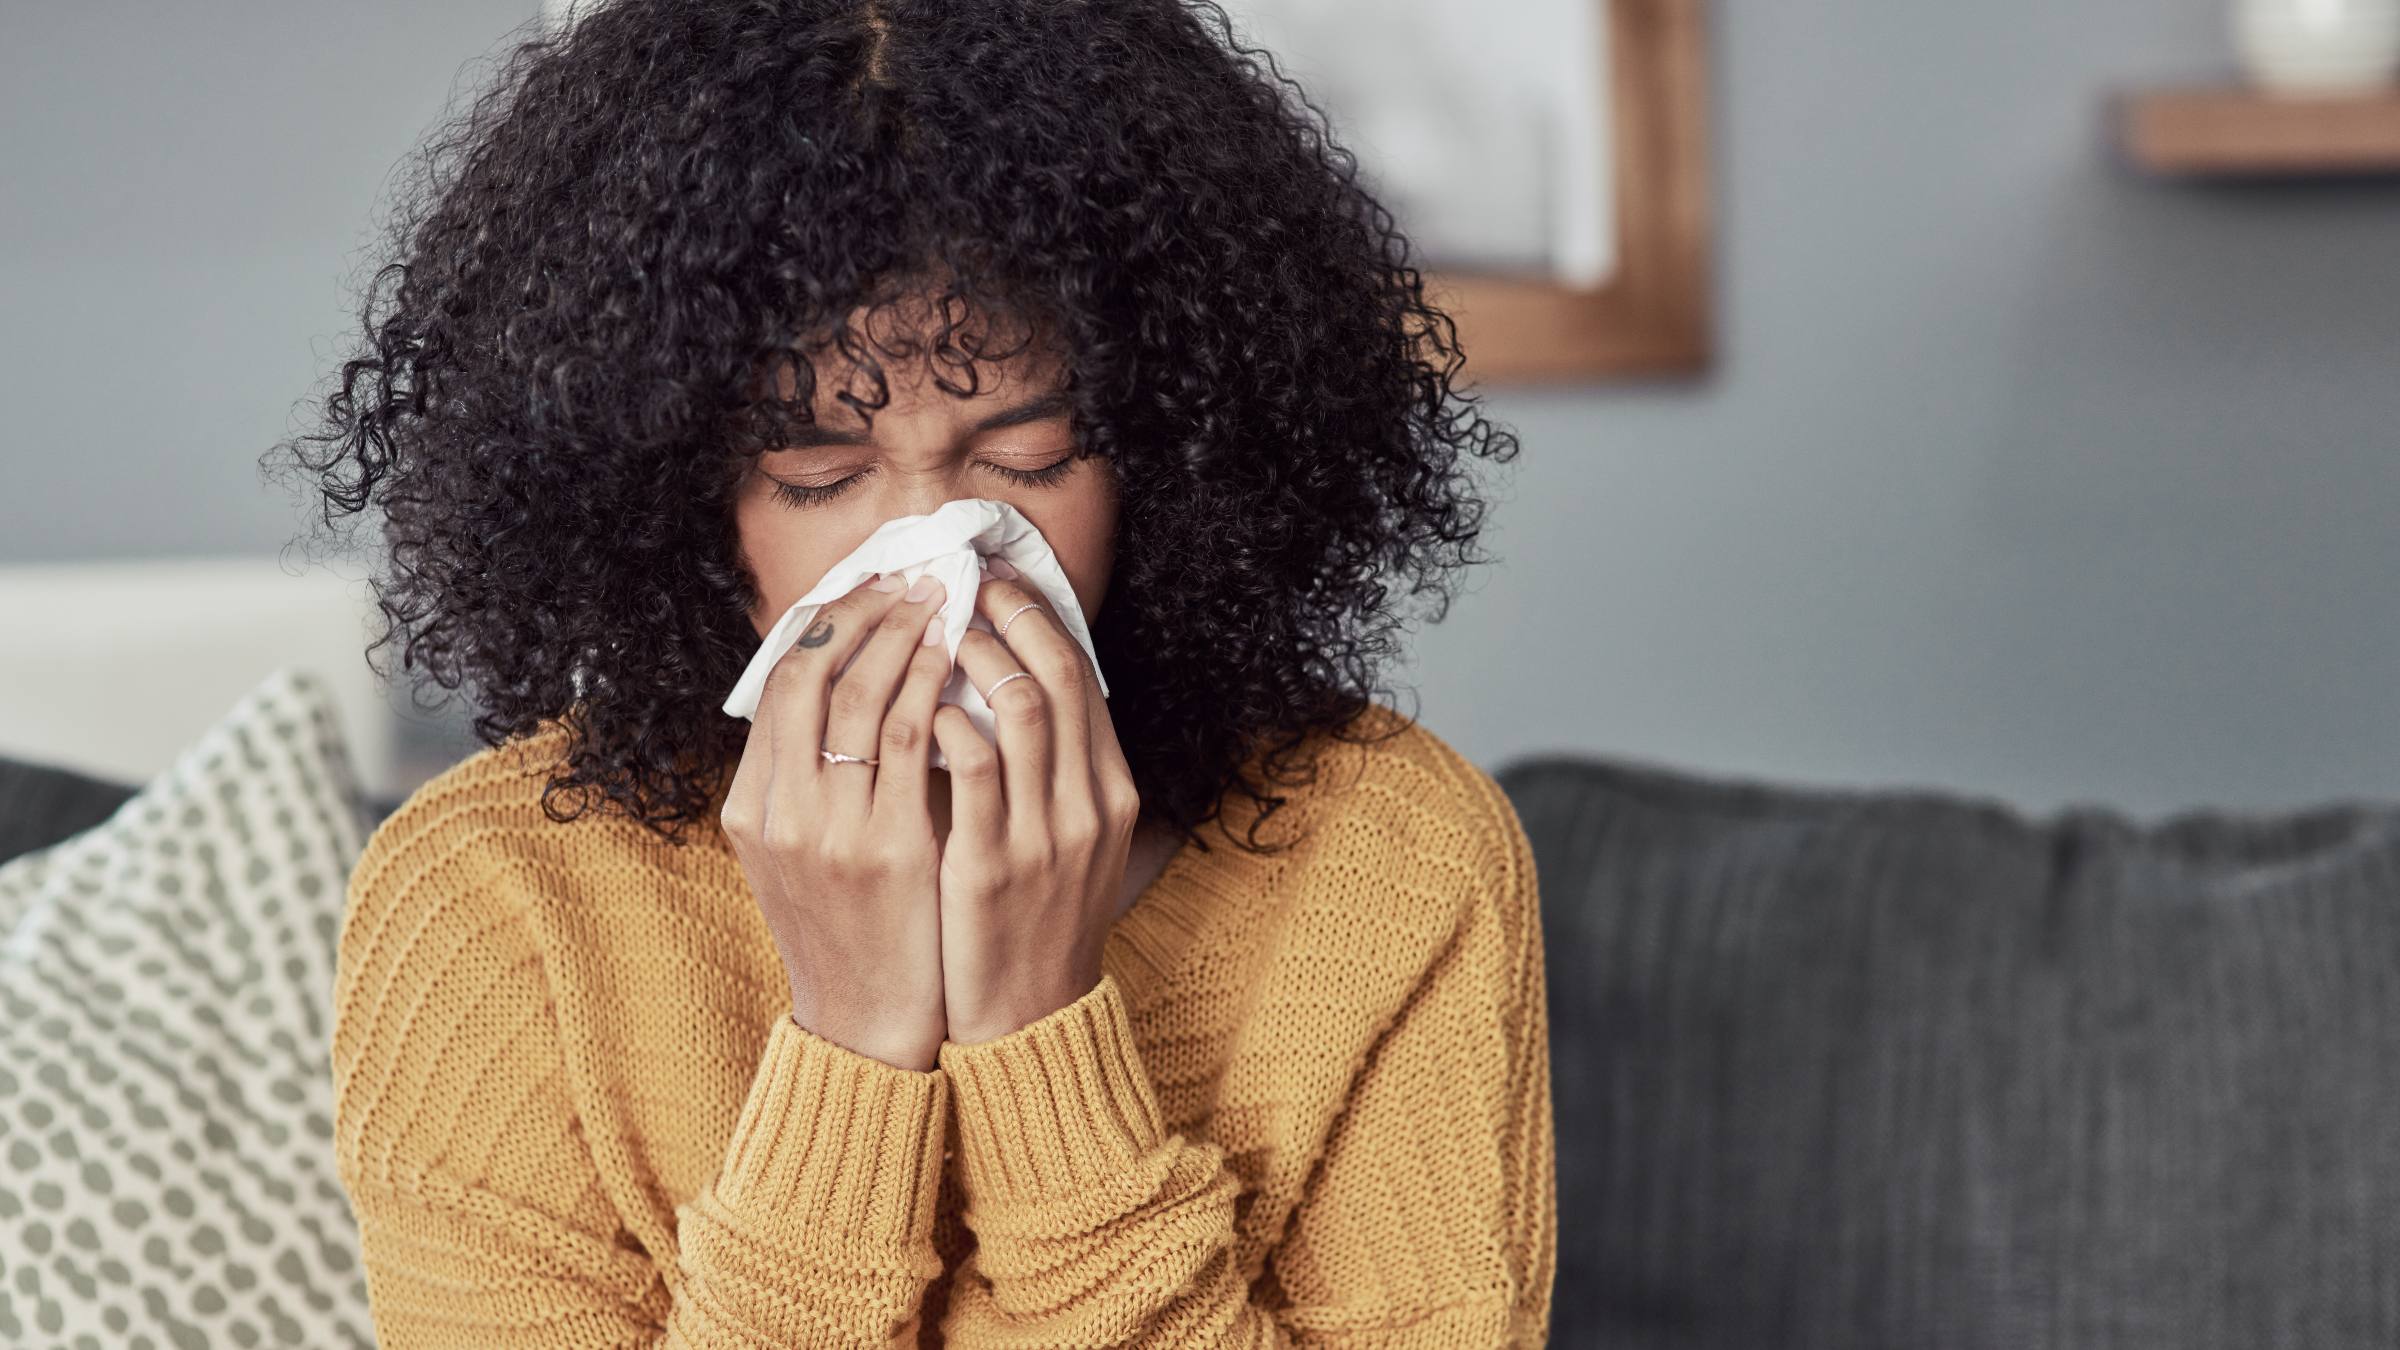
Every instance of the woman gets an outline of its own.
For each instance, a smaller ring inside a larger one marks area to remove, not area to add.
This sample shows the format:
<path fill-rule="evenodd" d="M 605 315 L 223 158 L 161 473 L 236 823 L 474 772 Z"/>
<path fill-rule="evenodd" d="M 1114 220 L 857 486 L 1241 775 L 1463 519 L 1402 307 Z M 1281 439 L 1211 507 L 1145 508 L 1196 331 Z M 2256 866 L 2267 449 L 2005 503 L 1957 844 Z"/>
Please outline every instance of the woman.
<path fill-rule="evenodd" d="M 383 521 L 385 637 L 446 690 L 473 686 L 484 748 L 424 786 L 376 831 L 352 878 L 335 997 L 336 1138 L 383 1345 L 1531 1345 L 1545 1336 L 1554 1242 L 1552 1150 L 1536 879 L 1520 823 L 1490 777 L 1373 696 L 1411 595 L 1434 594 L 1479 554 L 1465 450 L 1505 460 L 1515 446 L 1451 387 L 1460 358 L 1398 235 L 1296 94 L 1234 42 L 1220 11 L 1159 0 L 615 0 L 558 35 L 515 45 L 498 82 L 433 144 L 321 426 L 287 444 L 336 519 L 375 508 Z M 1007 501 L 1039 527 L 1071 581 L 1113 696 L 1024 580 L 990 568 L 957 663 L 995 708 L 995 741 L 937 700 L 951 658 L 920 639 L 943 596 L 884 583 L 829 604 L 745 723 L 720 705 L 770 625 L 881 522 L 967 496 Z"/>

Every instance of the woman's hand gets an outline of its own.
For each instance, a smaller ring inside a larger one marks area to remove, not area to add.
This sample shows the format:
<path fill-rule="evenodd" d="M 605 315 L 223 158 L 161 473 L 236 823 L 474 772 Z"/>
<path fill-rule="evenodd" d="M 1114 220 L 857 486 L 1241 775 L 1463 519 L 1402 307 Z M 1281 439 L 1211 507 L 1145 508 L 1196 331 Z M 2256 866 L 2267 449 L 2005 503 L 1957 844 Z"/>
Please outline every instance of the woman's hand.
<path fill-rule="evenodd" d="M 904 595 L 897 578 L 884 577 L 825 605 L 769 676 L 720 818 L 784 959 L 796 1022 L 830 1041 L 900 1068 L 931 1070 L 946 1029 L 937 879 L 941 860 L 928 803 L 929 736 L 950 663 L 936 623 L 943 588 L 929 576 Z M 826 762 L 819 748 L 881 760 L 880 766 Z M 835 673 L 854 650 L 858 657 L 836 679 Z"/>
<path fill-rule="evenodd" d="M 1007 638 L 970 628 L 958 649 L 958 665 L 993 707 L 999 746 L 986 741 L 959 707 L 940 706 L 932 726 L 949 765 L 951 824 L 939 867 L 940 942 L 948 1038 L 962 1044 L 995 1039 L 1073 1001 L 1098 984 L 1103 944 L 1115 917 L 1140 801 L 1089 660 L 1031 588 L 993 572 L 979 585 L 977 611 Z M 995 684 L 1018 670 L 1030 673 L 995 689 Z"/>

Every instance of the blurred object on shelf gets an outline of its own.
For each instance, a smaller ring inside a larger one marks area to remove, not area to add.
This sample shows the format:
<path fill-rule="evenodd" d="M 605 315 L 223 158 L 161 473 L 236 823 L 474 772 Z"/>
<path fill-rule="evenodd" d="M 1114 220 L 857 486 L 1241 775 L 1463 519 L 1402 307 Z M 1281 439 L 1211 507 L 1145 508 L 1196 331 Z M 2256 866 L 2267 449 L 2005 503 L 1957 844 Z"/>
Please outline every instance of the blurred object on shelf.
<path fill-rule="evenodd" d="M 2233 0 L 2233 37 L 2246 75 L 2259 88 L 2286 94 L 2358 94 L 2390 87 L 2400 66 L 2400 0 Z"/>

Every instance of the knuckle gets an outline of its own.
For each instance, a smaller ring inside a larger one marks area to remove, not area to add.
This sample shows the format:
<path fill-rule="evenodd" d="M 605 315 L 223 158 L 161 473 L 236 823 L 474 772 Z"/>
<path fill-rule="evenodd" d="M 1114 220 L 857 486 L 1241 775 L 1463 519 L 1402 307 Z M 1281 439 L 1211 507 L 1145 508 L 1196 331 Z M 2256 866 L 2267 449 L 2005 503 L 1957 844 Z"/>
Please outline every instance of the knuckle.
<path fill-rule="evenodd" d="M 886 830 L 878 834 L 870 852 L 873 868 L 878 876 L 904 876 L 918 858 L 918 849 L 914 840 L 896 830 Z"/>
<path fill-rule="evenodd" d="M 834 874 L 849 880 L 863 880 L 879 875 L 883 862 L 877 851 L 880 846 L 874 839 L 845 836 L 826 841 L 821 854 L 824 865 Z"/>
<path fill-rule="evenodd" d="M 761 701 L 787 698 L 808 678 L 812 667 L 806 649 L 795 646 L 782 655 L 769 670 L 761 692 Z"/>
<path fill-rule="evenodd" d="M 897 715 L 886 718 L 882 731 L 882 744 L 887 751 L 904 754 L 916 750 L 924 739 L 924 730 L 913 718 Z"/>
<path fill-rule="evenodd" d="M 1008 681 L 990 702 L 996 715 L 1006 716 L 1025 727 L 1038 727 L 1048 721 L 1048 704 L 1039 687 L 1038 679 Z"/>
<path fill-rule="evenodd" d="M 736 805 L 730 802 L 718 812 L 720 827 L 729 836 L 748 839 L 755 837 L 759 823 L 756 812 L 746 804 Z"/>
<path fill-rule="evenodd" d="M 832 711 L 838 717 L 854 721 L 872 711 L 881 711 L 873 706 L 873 696 L 860 681 L 845 679 L 835 685 L 831 700 Z"/>
<path fill-rule="evenodd" d="M 1061 804 L 1054 813 L 1053 828 L 1059 840 L 1079 850 L 1087 849 L 1101 839 L 1102 823 L 1097 810 L 1089 810 L 1080 805 Z"/>
<path fill-rule="evenodd" d="M 973 743 L 948 753 L 950 772 L 954 779 L 962 779 L 980 786 L 994 784 L 999 776 L 999 760 L 992 748 L 979 734 L 972 734 L 965 739 Z"/>
<path fill-rule="evenodd" d="M 862 587 L 853 590 L 821 606 L 815 617 L 816 623 L 830 619 L 840 622 L 847 622 L 868 613 L 873 598 L 878 597 L 882 594 Z"/>
<path fill-rule="evenodd" d="M 1078 651 L 1071 657 L 1065 653 L 1043 651 L 1037 657 L 1041 680 L 1048 687 L 1055 690 L 1060 697 L 1070 702 L 1078 701 L 1083 695 L 1087 676 Z"/>
<path fill-rule="evenodd" d="M 963 859 L 946 863 L 943 881 L 946 904 L 961 901 L 980 906 L 1003 889 L 993 869 L 975 861 Z M 953 892 L 950 888 L 954 880 L 957 886 Z"/>
<path fill-rule="evenodd" d="M 1111 783 L 1104 788 L 1101 798 L 1101 808 L 1105 816 L 1111 823 L 1121 826 L 1130 824 L 1138 818 L 1141 802 L 1138 792 L 1129 784 Z"/>
<path fill-rule="evenodd" d="M 780 854 L 796 854 L 810 845 L 811 838 L 804 818 L 797 813 L 787 811 L 774 816 L 763 823 L 760 834 L 761 842 L 772 852 Z"/>
<path fill-rule="evenodd" d="M 854 856 L 854 864 L 865 879 L 882 879 L 899 873 L 900 867 L 907 857 L 907 850 L 900 840 L 886 831 L 879 831 L 868 838 L 862 838 Z"/>

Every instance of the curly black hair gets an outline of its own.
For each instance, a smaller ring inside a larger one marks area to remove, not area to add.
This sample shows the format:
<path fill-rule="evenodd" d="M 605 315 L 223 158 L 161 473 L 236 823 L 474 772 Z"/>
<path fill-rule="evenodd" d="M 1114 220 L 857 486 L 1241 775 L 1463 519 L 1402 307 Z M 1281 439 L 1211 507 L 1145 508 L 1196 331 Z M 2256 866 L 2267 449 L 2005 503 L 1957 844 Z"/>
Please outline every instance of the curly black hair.
<path fill-rule="evenodd" d="M 835 350 L 871 378 L 862 416 L 889 400 L 881 356 L 928 360 L 937 388 L 972 393 L 979 363 L 1002 359 L 965 326 L 1040 334 L 1060 352 L 1078 454 L 1108 456 L 1122 483 L 1115 570 L 1094 640 L 1145 814 L 1193 839 L 1237 791 L 1258 804 L 1248 848 L 1288 787 L 1312 780 L 1311 735 L 1363 728 L 1416 596 L 1441 620 L 1456 570 L 1477 562 L 1484 509 L 1462 454 L 1513 459 L 1517 438 L 1475 411 L 1452 320 L 1427 300 L 1406 241 L 1301 89 L 1206 0 L 610 0 L 564 26 L 512 30 L 494 81 L 417 147 L 359 310 L 365 334 L 300 433 L 267 453 L 321 501 L 324 526 L 380 506 L 384 557 L 373 582 L 388 644 L 443 691 L 473 686 L 475 736 L 495 747 L 556 719 L 571 737 L 541 802 L 561 822 L 612 804 L 673 843 L 722 793 L 749 727 L 719 707 L 759 642 L 731 504 L 750 457 L 811 411 L 812 367 L 793 353 Z M 945 325 L 921 345 L 862 344 L 847 315 L 933 294 Z M 761 370 L 789 370 L 797 396 L 762 398 Z"/>

